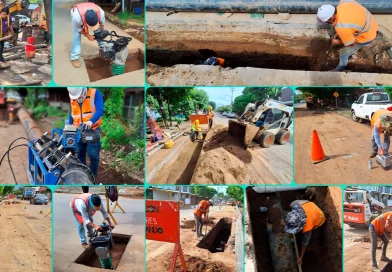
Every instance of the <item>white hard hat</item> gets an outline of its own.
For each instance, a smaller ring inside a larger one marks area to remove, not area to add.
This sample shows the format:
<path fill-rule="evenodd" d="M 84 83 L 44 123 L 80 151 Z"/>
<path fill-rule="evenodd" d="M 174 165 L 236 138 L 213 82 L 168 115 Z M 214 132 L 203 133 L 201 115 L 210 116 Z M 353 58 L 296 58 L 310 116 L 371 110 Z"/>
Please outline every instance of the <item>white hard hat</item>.
<path fill-rule="evenodd" d="M 78 99 L 80 96 L 82 92 L 83 88 L 84 87 L 67 87 L 69 93 L 69 97 L 72 99 Z"/>
<path fill-rule="evenodd" d="M 334 15 L 335 11 L 335 7 L 331 5 L 323 5 L 318 9 L 317 16 L 321 22 L 326 22 Z"/>

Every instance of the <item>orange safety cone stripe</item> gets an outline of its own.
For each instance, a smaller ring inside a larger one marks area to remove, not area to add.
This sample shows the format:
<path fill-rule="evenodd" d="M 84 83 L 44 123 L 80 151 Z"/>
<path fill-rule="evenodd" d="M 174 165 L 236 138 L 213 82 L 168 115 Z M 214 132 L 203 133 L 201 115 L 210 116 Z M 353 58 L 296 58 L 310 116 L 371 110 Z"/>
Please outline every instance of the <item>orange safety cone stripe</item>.
<path fill-rule="evenodd" d="M 330 159 L 325 154 L 322 147 L 318 134 L 316 130 L 313 130 L 312 137 L 312 144 L 311 157 L 313 164 L 319 163 L 321 162 Z"/>

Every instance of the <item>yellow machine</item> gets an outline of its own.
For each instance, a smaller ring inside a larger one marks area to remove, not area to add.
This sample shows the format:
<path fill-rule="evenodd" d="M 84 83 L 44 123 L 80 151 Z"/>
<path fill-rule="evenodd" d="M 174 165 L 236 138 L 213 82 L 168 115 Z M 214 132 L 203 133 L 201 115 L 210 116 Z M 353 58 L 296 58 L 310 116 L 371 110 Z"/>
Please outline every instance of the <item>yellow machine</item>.
<path fill-rule="evenodd" d="M 4 6 L 3 3 L 0 3 L 0 9 L 4 8 L 4 7 L 8 7 L 9 9 L 9 13 L 11 14 L 17 11 L 20 11 L 28 7 L 30 3 L 29 2 L 28 0 L 19 0 L 17 1 L 6 1 L 6 5 Z"/>
<path fill-rule="evenodd" d="M 200 126 L 196 128 L 197 134 L 197 139 L 200 141 L 204 140 L 203 139 L 203 131 L 201 127 Z"/>

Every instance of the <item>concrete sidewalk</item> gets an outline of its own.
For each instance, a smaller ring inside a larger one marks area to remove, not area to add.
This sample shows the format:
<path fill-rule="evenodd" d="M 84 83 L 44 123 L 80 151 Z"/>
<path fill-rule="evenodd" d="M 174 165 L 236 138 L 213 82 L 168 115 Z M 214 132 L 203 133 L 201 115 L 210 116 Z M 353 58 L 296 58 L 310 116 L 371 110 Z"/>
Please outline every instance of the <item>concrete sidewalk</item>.
<path fill-rule="evenodd" d="M 71 7 L 79 2 L 75 1 L 62 1 L 58 0 L 54 2 L 54 29 L 53 33 L 54 37 L 54 80 L 58 85 L 69 86 L 115 86 L 119 85 L 124 86 L 144 86 L 144 69 L 139 70 L 121 75 L 104 79 L 94 82 L 90 82 L 86 67 L 84 62 L 84 58 L 91 58 L 98 55 L 98 47 L 95 41 L 91 42 L 82 36 L 82 51 L 80 60 L 81 64 L 81 68 L 74 68 L 70 61 L 70 54 L 72 46 L 72 42 L 73 30 L 70 13 Z M 144 44 L 134 38 L 128 45 L 130 55 L 141 50 L 144 54 Z M 118 35 L 125 36 L 129 36 L 127 33 L 108 21 L 106 20 L 104 28 L 111 31 L 115 30 Z"/>

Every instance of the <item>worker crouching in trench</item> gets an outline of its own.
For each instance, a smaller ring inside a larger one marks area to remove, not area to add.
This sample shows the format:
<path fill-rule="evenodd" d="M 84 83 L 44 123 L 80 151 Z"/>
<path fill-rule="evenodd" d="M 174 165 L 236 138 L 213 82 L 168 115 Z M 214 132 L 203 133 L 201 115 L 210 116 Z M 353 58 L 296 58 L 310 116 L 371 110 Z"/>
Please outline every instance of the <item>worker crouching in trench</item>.
<path fill-rule="evenodd" d="M 290 206 L 293 209 L 286 215 L 286 221 L 285 232 L 290 233 L 294 235 L 301 232 L 301 252 L 299 257 L 296 263 L 301 264 L 305 255 L 307 246 L 310 244 L 310 240 L 313 232 L 325 223 L 325 216 L 323 212 L 315 203 L 305 200 L 296 200 L 291 203 Z"/>
<path fill-rule="evenodd" d="M 372 152 L 370 158 L 375 158 L 378 152 L 382 157 L 383 155 L 387 156 L 389 151 L 390 143 L 390 137 L 392 134 L 392 107 L 388 107 L 388 110 L 382 109 L 378 110 L 374 112 L 371 119 L 372 137 L 371 141 L 372 143 Z M 381 143 L 380 134 L 384 134 L 384 141 L 383 146 Z"/>
<path fill-rule="evenodd" d="M 372 267 L 374 272 L 378 272 L 380 271 L 377 265 L 376 256 L 377 243 L 378 237 L 382 240 L 383 244 L 382 249 L 382 253 L 380 261 L 387 262 L 391 261 L 386 255 L 386 251 L 388 246 L 389 240 L 384 231 L 392 232 L 392 212 L 387 212 L 382 214 L 373 220 L 369 226 L 369 232 L 371 240 L 372 246 L 371 250 L 372 262 Z"/>
<path fill-rule="evenodd" d="M 83 130 L 93 131 L 96 140 L 94 142 L 84 143 L 79 143 L 78 146 L 77 157 L 82 163 L 86 165 L 86 155 L 89 155 L 90 163 L 89 167 L 96 178 L 98 174 L 99 161 L 101 145 L 100 140 L 100 126 L 102 123 L 102 118 L 104 111 L 104 106 L 102 94 L 98 89 L 82 87 L 73 88 L 69 87 L 68 89 L 71 106 L 71 112 L 69 116 L 68 124 L 72 125 Z"/>

